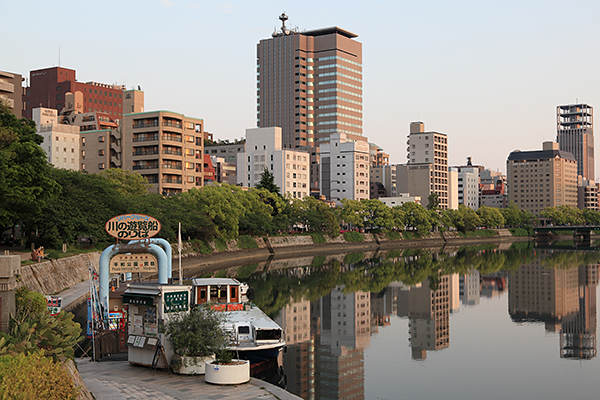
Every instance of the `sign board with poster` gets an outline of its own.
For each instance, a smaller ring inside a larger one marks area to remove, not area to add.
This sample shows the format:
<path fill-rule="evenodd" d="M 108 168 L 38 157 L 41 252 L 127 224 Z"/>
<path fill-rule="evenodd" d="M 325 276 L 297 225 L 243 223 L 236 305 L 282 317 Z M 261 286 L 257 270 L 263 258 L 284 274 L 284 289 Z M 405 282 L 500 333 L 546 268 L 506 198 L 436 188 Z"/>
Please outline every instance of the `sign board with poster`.
<path fill-rule="evenodd" d="M 124 214 L 111 218 L 105 225 L 105 229 L 108 234 L 118 239 L 131 240 L 136 240 L 145 239 L 153 237 L 159 233 L 161 229 L 161 225 L 159 221 L 151 216 L 140 214 Z"/>
<path fill-rule="evenodd" d="M 130 272 L 134 273 L 139 272 L 149 272 L 153 273 L 158 272 L 158 262 L 155 255 L 148 253 L 137 253 L 133 254 L 116 254 L 111 260 L 109 266 L 109 273 L 126 273 Z"/>

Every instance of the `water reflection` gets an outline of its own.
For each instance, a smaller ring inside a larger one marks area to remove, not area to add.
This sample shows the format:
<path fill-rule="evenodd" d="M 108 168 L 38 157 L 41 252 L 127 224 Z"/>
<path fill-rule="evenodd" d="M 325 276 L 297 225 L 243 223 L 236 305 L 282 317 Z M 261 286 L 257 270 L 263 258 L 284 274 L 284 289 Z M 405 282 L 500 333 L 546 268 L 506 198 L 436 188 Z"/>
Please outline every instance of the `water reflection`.
<path fill-rule="evenodd" d="M 231 269 L 228 274 L 242 278 L 256 289 L 255 302 L 286 330 L 287 350 L 282 361 L 285 378 L 285 388 L 305 399 L 333 399 L 398 398 L 396 377 L 367 388 L 369 382 L 378 382 L 377 375 L 385 375 L 389 369 L 404 368 L 399 376 L 420 373 L 405 368 L 425 368 L 429 365 L 490 365 L 474 348 L 489 339 L 476 335 L 483 322 L 471 318 L 473 311 L 492 301 L 505 301 L 505 313 L 492 316 L 501 336 L 506 335 L 505 341 L 525 346 L 519 355 L 527 357 L 527 349 L 538 345 L 543 336 L 520 335 L 529 327 L 543 326 L 546 334 L 555 337 L 560 356 L 552 355 L 555 360 L 567 359 L 592 360 L 597 355 L 596 319 L 599 252 L 590 251 L 561 251 L 535 248 L 530 244 L 519 244 L 503 251 L 493 246 L 447 249 L 417 249 L 379 253 L 308 257 L 298 260 L 277 260 Z M 385 351 L 392 355 L 395 366 L 370 364 L 373 371 L 366 366 L 366 352 L 371 346 L 379 347 L 379 342 L 388 330 L 396 332 L 396 336 L 385 344 Z M 419 398 L 436 397 L 440 392 L 426 382 L 436 380 L 437 369 L 433 369 L 422 381 L 404 382 L 402 391 L 419 393 Z M 515 374 L 515 380 L 527 374 L 526 365 L 510 364 L 519 357 L 506 355 L 507 364 L 502 367 L 502 374 Z M 459 338 L 457 351 L 451 351 L 451 319 L 458 324 L 459 331 L 474 342 L 467 343 Z M 452 395 L 453 387 L 444 387 L 446 398 L 474 398 L 459 389 Z M 451 367 L 445 369 L 443 378 L 466 379 Z M 501 358 L 516 348 L 497 346 Z M 393 327 L 406 320 L 402 333 Z M 407 344 L 411 351 L 406 356 L 401 348 Z M 563 372 L 551 379 L 564 379 Z M 522 330 L 516 332 L 507 323 Z M 600 373 L 600 368 L 594 364 L 594 371 Z M 562 388 L 555 388 L 553 393 L 559 393 Z M 518 390 L 512 397 L 521 397 Z"/>

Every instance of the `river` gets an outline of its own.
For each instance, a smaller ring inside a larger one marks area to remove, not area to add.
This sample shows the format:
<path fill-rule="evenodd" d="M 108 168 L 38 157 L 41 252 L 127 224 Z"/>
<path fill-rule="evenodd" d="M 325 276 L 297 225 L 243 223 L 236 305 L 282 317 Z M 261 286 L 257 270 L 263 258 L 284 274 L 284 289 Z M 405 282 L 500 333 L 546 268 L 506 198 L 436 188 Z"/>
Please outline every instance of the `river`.
<path fill-rule="evenodd" d="M 265 377 L 304 399 L 539 399 L 596 398 L 599 394 L 600 361 L 597 356 L 597 296 L 599 251 L 570 249 L 567 242 L 554 247 L 538 248 L 531 242 L 508 245 L 486 245 L 455 248 L 395 250 L 382 253 L 357 253 L 263 262 L 228 269 L 227 274 L 246 282 L 255 289 L 254 302 L 285 329 L 287 346 L 279 361 L 279 373 Z"/>

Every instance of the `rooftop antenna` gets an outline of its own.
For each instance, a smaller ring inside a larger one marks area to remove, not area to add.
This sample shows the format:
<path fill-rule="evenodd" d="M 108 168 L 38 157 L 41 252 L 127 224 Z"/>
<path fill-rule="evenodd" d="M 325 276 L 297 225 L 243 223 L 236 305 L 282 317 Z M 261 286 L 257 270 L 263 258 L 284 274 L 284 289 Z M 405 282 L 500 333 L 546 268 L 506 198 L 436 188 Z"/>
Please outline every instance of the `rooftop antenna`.
<path fill-rule="evenodd" d="M 279 18 L 282 22 L 282 25 L 281 30 L 283 34 L 287 34 L 289 31 L 286 30 L 285 21 L 289 20 L 288 19 L 288 17 L 285 13 L 285 10 L 279 17 Z"/>

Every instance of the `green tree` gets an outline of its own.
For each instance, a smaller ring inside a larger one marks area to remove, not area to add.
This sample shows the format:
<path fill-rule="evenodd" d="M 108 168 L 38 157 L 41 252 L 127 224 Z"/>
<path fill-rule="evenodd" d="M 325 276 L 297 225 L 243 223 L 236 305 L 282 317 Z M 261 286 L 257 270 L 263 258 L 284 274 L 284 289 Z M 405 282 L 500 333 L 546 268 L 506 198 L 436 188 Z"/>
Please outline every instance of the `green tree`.
<path fill-rule="evenodd" d="M 411 229 L 416 230 L 420 233 L 425 233 L 430 231 L 432 227 L 431 217 L 427 209 L 418 203 L 410 202 L 402 204 L 401 208 L 404 212 L 405 216 L 405 222 L 407 227 Z"/>
<path fill-rule="evenodd" d="M 57 184 L 49 177 L 51 168 L 47 161 L 45 153 L 40 146 L 44 138 L 36 133 L 35 122 L 25 119 L 18 119 L 13 115 L 5 104 L 0 102 L 0 205 L 0 228 L 4 230 L 14 226 L 18 223 L 22 223 L 24 232 L 32 231 L 42 216 L 41 210 L 45 203 L 54 196 L 58 188 Z"/>
<path fill-rule="evenodd" d="M 364 227 L 368 212 L 364 203 L 358 200 L 346 199 L 344 198 L 339 201 L 342 203 L 342 207 L 338 209 L 339 216 L 340 220 L 347 224 L 351 224 L 357 227 Z"/>
<path fill-rule="evenodd" d="M 270 192 L 275 194 L 280 195 L 280 189 L 274 182 L 274 175 L 265 167 L 263 172 L 262 172 L 260 181 L 256 186 L 257 189 L 265 189 Z"/>
<path fill-rule="evenodd" d="M 339 224 L 333 210 L 328 204 L 313 197 L 308 196 L 303 199 L 294 199 L 292 203 L 292 212 L 293 214 L 292 221 L 305 225 L 312 231 L 334 235 L 339 234 Z"/>
<path fill-rule="evenodd" d="M 427 209 L 430 210 L 437 210 L 439 207 L 440 202 L 438 193 L 433 192 L 428 196 L 428 200 Z"/>
<path fill-rule="evenodd" d="M 144 195 L 148 193 L 148 189 L 152 186 L 147 179 L 137 172 L 136 171 L 124 170 L 120 168 L 113 168 L 100 172 L 99 176 L 103 176 L 108 179 L 115 188 L 123 195 Z"/>
<path fill-rule="evenodd" d="M 507 208 L 501 209 L 500 210 L 505 220 L 506 225 L 510 227 L 515 227 L 522 226 L 523 223 L 521 213 L 514 201 L 511 201 Z"/>
<path fill-rule="evenodd" d="M 482 206 L 476 211 L 481 220 L 482 225 L 489 228 L 500 227 L 504 226 L 505 220 L 502 214 L 499 209 L 495 208 L 485 207 L 487 206 Z"/>
<path fill-rule="evenodd" d="M 367 200 L 360 200 L 363 205 L 365 213 L 365 225 L 371 229 L 376 228 L 381 228 L 390 229 L 394 226 L 392 218 L 392 213 L 391 208 L 386 205 L 378 199 L 371 199 Z"/>

